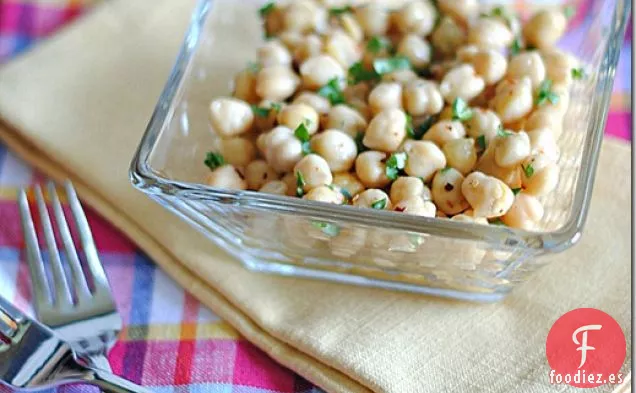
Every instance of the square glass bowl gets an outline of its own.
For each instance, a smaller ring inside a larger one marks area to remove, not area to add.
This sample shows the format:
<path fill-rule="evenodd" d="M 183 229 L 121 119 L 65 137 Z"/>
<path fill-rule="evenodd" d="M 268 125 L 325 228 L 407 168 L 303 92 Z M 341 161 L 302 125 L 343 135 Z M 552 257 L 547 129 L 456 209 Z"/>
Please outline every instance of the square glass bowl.
<path fill-rule="evenodd" d="M 209 170 L 203 164 L 206 152 L 215 149 L 220 141 L 208 121 L 208 105 L 214 97 L 231 95 L 230 85 L 235 73 L 255 58 L 256 49 L 263 41 L 258 9 L 265 3 L 261 0 L 201 0 L 195 9 L 181 50 L 131 165 L 131 178 L 134 185 L 160 204 L 193 225 L 215 243 L 241 261 L 246 268 L 256 271 L 323 279 L 481 301 L 498 301 L 545 262 L 541 256 L 565 250 L 579 240 L 587 215 L 617 62 L 630 9 L 629 0 L 582 1 L 569 31 L 560 44 L 584 62 L 588 78 L 573 84 L 563 132 L 559 138 L 561 175 L 557 189 L 543 200 L 546 213 L 539 233 L 492 225 L 485 226 L 376 210 L 324 204 L 300 199 L 252 192 L 212 188 L 201 183 Z"/>

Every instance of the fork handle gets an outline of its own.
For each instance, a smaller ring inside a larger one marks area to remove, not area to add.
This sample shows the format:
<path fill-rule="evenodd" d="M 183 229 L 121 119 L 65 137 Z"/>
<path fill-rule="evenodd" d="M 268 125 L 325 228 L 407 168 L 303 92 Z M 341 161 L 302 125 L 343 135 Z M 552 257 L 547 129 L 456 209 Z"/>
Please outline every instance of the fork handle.
<path fill-rule="evenodd" d="M 106 393 L 153 393 L 152 391 L 135 383 L 115 375 L 110 372 L 91 367 L 85 367 L 87 372 L 84 374 L 83 378 L 86 382 L 96 386 Z"/>

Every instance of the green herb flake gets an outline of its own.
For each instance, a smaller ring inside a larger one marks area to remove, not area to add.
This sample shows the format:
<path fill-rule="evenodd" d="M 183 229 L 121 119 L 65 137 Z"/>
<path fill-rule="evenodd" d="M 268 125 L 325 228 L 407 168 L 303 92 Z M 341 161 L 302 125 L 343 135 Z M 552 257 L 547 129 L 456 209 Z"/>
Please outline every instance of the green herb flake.
<path fill-rule="evenodd" d="M 464 99 L 458 97 L 453 101 L 452 106 L 452 119 L 455 120 L 466 121 L 471 119 L 473 115 L 473 112 Z"/>
<path fill-rule="evenodd" d="M 304 194 L 304 188 L 306 184 L 304 177 L 300 171 L 296 171 L 296 187 L 297 185 L 296 191 L 296 195 L 301 198 Z"/>
<path fill-rule="evenodd" d="M 317 92 L 319 95 L 328 99 L 332 105 L 335 105 L 345 103 L 344 95 L 340 87 L 338 78 L 333 78 L 326 84 L 320 88 Z"/>
<path fill-rule="evenodd" d="M 386 198 L 382 198 L 375 201 L 371 204 L 371 207 L 372 209 L 383 210 L 386 208 L 387 204 L 387 200 Z"/>
<path fill-rule="evenodd" d="M 260 117 L 268 117 L 270 113 L 270 109 L 268 108 L 259 107 L 256 105 L 252 105 L 251 107 L 253 112 L 255 116 Z"/>
<path fill-rule="evenodd" d="M 536 103 L 539 106 L 543 105 L 548 101 L 553 104 L 557 104 L 559 101 L 559 97 L 552 89 L 552 80 L 546 79 L 540 84 L 539 88 Z"/>
<path fill-rule="evenodd" d="M 271 109 L 277 111 L 275 112 L 280 112 L 282 108 L 282 105 L 279 103 L 271 103 Z"/>
<path fill-rule="evenodd" d="M 513 41 L 512 45 L 510 49 L 510 54 L 514 56 L 520 53 L 522 49 L 522 45 L 521 41 L 519 37 L 516 37 Z"/>
<path fill-rule="evenodd" d="M 311 223 L 313 227 L 319 229 L 325 234 L 330 237 L 334 237 L 338 235 L 340 232 L 340 228 L 336 225 L 331 223 L 316 221 L 312 221 Z"/>
<path fill-rule="evenodd" d="M 261 17 L 265 17 L 271 12 L 275 9 L 275 4 L 274 2 L 270 2 L 266 4 L 259 9 L 259 14 Z"/>
<path fill-rule="evenodd" d="M 571 75 L 573 79 L 577 80 L 581 80 L 585 78 L 586 76 L 585 70 L 581 67 L 577 68 L 572 68 L 571 71 Z"/>
<path fill-rule="evenodd" d="M 528 178 L 532 177 L 534 173 L 534 167 L 531 165 L 533 164 L 529 164 L 525 166 L 523 165 L 521 166 L 523 171 L 524 171 L 525 176 Z"/>
<path fill-rule="evenodd" d="M 391 51 L 391 43 L 388 39 L 381 37 L 373 36 L 375 37 L 371 37 L 367 44 L 366 49 L 369 53 L 377 54 L 384 50 Z"/>
<path fill-rule="evenodd" d="M 375 71 L 366 69 L 361 62 L 355 62 L 348 70 L 348 82 L 350 85 L 354 85 L 360 82 L 377 80 L 381 77 Z"/>
<path fill-rule="evenodd" d="M 504 130 L 502 126 L 500 126 L 497 130 L 497 137 L 501 137 L 503 138 L 511 136 L 513 133 L 509 131 Z"/>
<path fill-rule="evenodd" d="M 444 174 L 446 173 L 451 169 L 453 168 L 449 166 L 447 166 L 439 171 L 441 172 L 439 173 Z"/>
<path fill-rule="evenodd" d="M 569 6 L 564 7 L 563 12 L 566 18 L 569 19 L 570 19 L 575 16 L 576 12 L 576 8 L 572 5 L 567 5 Z"/>
<path fill-rule="evenodd" d="M 513 188 L 512 191 L 514 195 L 518 195 L 522 190 L 522 188 Z"/>
<path fill-rule="evenodd" d="M 365 135 L 363 132 L 357 132 L 355 137 L 356 147 L 357 145 L 358 154 L 367 150 L 368 150 L 366 146 L 363 144 L 363 140 Z"/>
<path fill-rule="evenodd" d="M 407 114 L 406 117 L 406 132 L 408 137 L 412 139 L 415 139 L 415 132 L 414 132 L 412 116 Z"/>
<path fill-rule="evenodd" d="M 400 170 L 403 170 L 406 164 L 407 159 L 407 155 L 404 151 L 400 153 L 393 153 L 386 162 L 386 167 L 385 171 L 386 175 L 389 179 L 393 180 L 397 179 Z"/>
<path fill-rule="evenodd" d="M 506 224 L 499 218 L 497 218 L 490 222 L 491 225 L 502 226 L 506 226 Z"/>
<path fill-rule="evenodd" d="M 218 153 L 210 152 L 208 152 L 204 161 L 204 164 L 210 168 L 211 170 L 215 170 L 215 169 L 224 165 L 225 165 L 225 161 L 222 155 Z"/>
<path fill-rule="evenodd" d="M 482 151 L 486 150 L 487 144 L 486 140 L 485 135 L 480 135 L 480 136 L 476 138 L 476 141 L 478 146 Z"/>
<path fill-rule="evenodd" d="M 306 119 L 295 129 L 294 134 L 301 143 L 303 155 L 307 155 L 312 153 L 310 143 L 310 134 L 308 129 L 309 121 Z"/>
<path fill-rule="evenodd" d="M 427 119 L 418 126 L 414 128 L 413 133 L 413 139 L 417 140 L 421 140 L 421 139 L 432 126 L 434 124 L 437 122 L 438 118 L 437 116 L 429 116 Z"/>
<path fill-rule="evenodd" d="M 330 8 L 328 13 L 332 16 L 339 16 L 344 14 L 353 12 L 353 8 L 350 6 L 343 6 L 345 7 L 340 7 Z"/>
<path fill-rule="evenodd" d="M 349 191 L 345 188 L 343 187 L 339 187 L 339 191 L 344 197 L 346 202 L 352 201 L 353 197 Z"/>
<path fill-rule="evenodd" d="M 373 66 L 374 70 L 377 74 L 382 75 L 390 73 L 399 70 L 408 69 L 412 68 L 410 62 L 407 57 L 399 56 L 394 56 L 396 57 L 376 59 L 373 62 Z"/>

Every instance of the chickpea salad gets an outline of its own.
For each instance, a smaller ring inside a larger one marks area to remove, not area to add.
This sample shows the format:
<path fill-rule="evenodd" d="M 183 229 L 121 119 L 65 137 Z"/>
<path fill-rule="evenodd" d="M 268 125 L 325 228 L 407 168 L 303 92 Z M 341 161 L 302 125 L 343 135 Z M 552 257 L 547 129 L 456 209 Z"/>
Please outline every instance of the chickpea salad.
<path fill-rule="evenodd" d="M 568 106 L 570 84 L 587 76 L 576 58 L 554 46 L 566 30 L 573 8 L 548 8 L 537 11 L 526 22 L 502 5 L 483 10 L 476 0 L 413 0 L 398 9 L 387 9 L 375 3 L 355 7 L 330 0 L 296 0 L 286 4 L 270 2 L 259 10 L 266 40 L 255 55 L 255 61 L 235 75 L 232 96 L 215 98 L 209 105 L 210 124 L 220 140 L 218 149 L 208 152 L 203 163 L 211 170 L 204 181 L 214 187 L 256 191 L 302 198 L 309 200 L 490 225 L 503 225 L 530 230 L 537 229 L 545 210 L 539 198 L 553 192 L 559 179 L 557 139 L 563 128 L 563 120 Z"/>

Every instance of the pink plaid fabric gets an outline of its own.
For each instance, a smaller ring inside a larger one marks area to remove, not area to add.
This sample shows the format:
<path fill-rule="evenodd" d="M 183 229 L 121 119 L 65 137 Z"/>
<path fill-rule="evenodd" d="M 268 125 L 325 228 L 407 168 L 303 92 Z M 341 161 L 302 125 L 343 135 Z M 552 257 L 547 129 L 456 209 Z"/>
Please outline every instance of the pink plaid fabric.
<path fill-rule="evenodd" d="M 109 355 L 115 373 L 152 388 L 155 392 L 234 393 L 307 393 L 320 391 L 292 372 L 280 366 L 255 347 L 240 337 L 235 330 L 201 305 L 189 294 L 179 287 L 128 240 L 103 219 L 89 210 L 88 216 L 100 254 L 112 286 L 118 308 L 123 316 L 125 327 L 120 340 Z M 42 181 L 42 177 L 0 145 L 0 294 L 28 312 L 32 312 L 29 276 L 23 253 L 23 244 L 15 195 L 17 188 Z M 42 4 L 29 0 L 0 0 L 0 63 L 17 55 L 83 13 L 87 9 L 88 0 L 55 0 Z M 606 131 L 608 135 L 631 140 L 631 42 L 626 40 L 618 67 L 613 98 Z M 87 387 L 76 386 L 60 388 L 62 392 L 95 390 Z M 9 391 L 0 386 L 0 393 Z"/>

